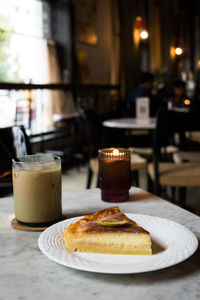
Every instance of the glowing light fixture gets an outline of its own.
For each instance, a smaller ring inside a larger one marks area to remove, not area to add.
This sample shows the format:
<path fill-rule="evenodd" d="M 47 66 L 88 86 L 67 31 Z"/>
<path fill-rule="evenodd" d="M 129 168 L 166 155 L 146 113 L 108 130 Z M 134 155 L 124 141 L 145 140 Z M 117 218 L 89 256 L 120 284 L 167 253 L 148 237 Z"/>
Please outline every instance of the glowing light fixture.
<path fill-rule="evenodd" d="M 188 106 L 189 104 L 190 106 L 191 101 L 189 99 L 185 99 L 184 102 L 184 104 Z"/>
<path fill-rule="evenodd" d="M 175 54 L 177 55 L 181 55 L 183 52 L 182 48 L 178 47 L 175 49 Z"/>
<path fill-rule="evenodd" d="M 145 40 L 146 39 L 147 39 L 149 35 L 147 31 L 146 30 L 142 30 L 140 34 L 141 39 Z"/>
<path fill-rule="evenodd" d="M 139 15 L 136 19 L 136 21 L 141 22 L 142 21 L 142 17 L 140 16 Z"/>

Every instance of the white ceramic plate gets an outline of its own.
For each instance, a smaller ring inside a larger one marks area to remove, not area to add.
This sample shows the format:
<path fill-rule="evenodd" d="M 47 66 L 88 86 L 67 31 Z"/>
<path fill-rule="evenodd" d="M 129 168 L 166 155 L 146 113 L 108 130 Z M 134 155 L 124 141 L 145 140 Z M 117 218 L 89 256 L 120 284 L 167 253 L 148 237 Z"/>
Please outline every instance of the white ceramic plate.
<path fill-rule="evenodd" d="M 41 251 L 50 259 L 56 262 L 69 267 L 81 270 L 101 273 L 120 274 L 136 273 L 152 271 L 165 268 L 174 265 L 183 261 L 192 255 L 196 250 L 198 246 L 198 241 L 195 235 L 190 230 L 179 224 L 170 220 L 158 217 L 136 214 L 126 214 L 128 217 L 136 222 L 145 229 L 150 232 L 153 243 L 153 255 L 120 255 L 100 254 L 73 252 L 71 253 L 65 249 L 63 239 L 62 237 L 64 229 L 82 217 L 73 218 L 62 221 L 53 225 L 40 234 L 38 245 Z"/>

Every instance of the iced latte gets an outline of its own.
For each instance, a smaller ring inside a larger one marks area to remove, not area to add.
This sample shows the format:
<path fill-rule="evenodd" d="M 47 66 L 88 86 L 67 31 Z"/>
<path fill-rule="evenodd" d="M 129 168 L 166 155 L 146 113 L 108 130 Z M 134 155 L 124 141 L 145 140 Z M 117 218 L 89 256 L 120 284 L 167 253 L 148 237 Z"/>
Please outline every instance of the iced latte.
<path fill-rule="evenodd" d="M 35 225 L 39 224 L 52 222 L 61 219 L 61 161 L 59 157 L 47 154 L 41 155 L 29 155 L 21 157 L 19 162 L 13 161 L 13 187 L 15 206 L 15 216 L 18 221 Z"/>

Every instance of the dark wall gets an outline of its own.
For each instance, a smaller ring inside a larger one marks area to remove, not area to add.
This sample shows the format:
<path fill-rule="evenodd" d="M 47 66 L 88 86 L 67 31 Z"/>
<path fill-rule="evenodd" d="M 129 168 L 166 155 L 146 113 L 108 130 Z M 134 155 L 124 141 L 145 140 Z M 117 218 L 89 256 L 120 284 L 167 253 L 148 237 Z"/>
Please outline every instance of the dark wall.
<path fill-rule="evenodd" d="M 71 75 L 73 70 L 72 64 L 73 58 L 73 34 L 72 30 L 73 26 L 72 27 L 73 17 L 73 10 L 72 1 L 66 0 L 56 0 L 58 1 L 48 0 L 50 1 L 45 1 L 43 6 L 47 13 L 46 15 L 50 18 L 49 22 L 49 30 L 47 38 L 51 39 L 56 42 L 56 47 L 59 63 L 61 70 L 61 74 L 62 78 L 65 70 L 68 70 Z"/>
<path fill-rule="evenodd" d="M 133 35 L 133 28 L 135 20 L 137 16 L 137 1 L 130 1 L 124 0 L 126 1 L 119 1 L 120 22 L 121 30 L 121 70 L 122 72 L 121 77 L 122 85 L 124 82 L 125 88 L 125 97 L 127 97 L 132 90 L 134 88 L 137 86 L 139 77 L 140 69 L 140 56 L 139 47 L 134 46 Z"/>

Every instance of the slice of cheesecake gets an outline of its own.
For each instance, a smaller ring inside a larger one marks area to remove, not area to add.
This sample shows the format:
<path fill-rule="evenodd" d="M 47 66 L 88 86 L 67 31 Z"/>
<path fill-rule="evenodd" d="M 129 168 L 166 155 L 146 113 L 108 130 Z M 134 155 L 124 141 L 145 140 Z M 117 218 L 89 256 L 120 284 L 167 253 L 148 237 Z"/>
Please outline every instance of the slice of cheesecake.
<path fill-rule="evenodd" d="M 128 218 L 125 214 L 120 211 L 119 207 L 112 207 L 107 209 L 99 211 L 92 215 L 88 215 L 74 223 L 64 230 L 64 242 L 66 249 L 70 251 L 85 252 L 112 254 L 124 254 L 147 255 L 152 255 L 150 233 Z"/>

